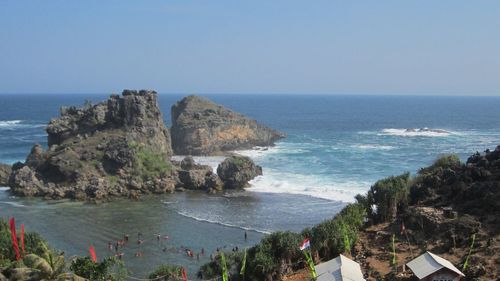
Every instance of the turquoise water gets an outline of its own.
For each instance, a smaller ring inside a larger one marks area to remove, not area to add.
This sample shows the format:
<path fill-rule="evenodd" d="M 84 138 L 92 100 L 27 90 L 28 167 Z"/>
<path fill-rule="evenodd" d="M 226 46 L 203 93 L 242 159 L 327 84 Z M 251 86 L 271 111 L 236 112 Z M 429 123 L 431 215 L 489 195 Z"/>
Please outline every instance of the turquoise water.
<path fill-rule="evenodd" d="M 107 250 L 107 242 L 119 239 L 127 232 L 135 242 L 137 232 L 143 233 L 145 240 L 143 245 L 132 244 L 124 250 L 124 259 L 134 276 L 143 276 L 161 262 L 185 265 L 193 278 L 199 265 L 208 260 L 209 253 L 217 248 L 243 247 L 252 245 L 266 233 L 278 230 L 299 230 L 333 216 L 347 202 L 351 202 L 355 194 L 365 192 L 374 181 L 383 177 L 409 171 L 413 173 L 420 168 L 429 164 L 441 153 L 457 153 L 464 160 L 473 152 L 495 147 L 500 141 L 500 97 L 419 97 L 355 96 L 211 95 L 211 99 L 287 133 L 288 137 L 270 148 L 261 148 L 239 152 L 251 157 L 263 167 L 264 175 L 252 181 L 253 187 L 244 192 L 213 195 L 187 193 L 143 198 L 136 202 L 119 200 L 99 205 L 78 202 L 15 198 L 5 189 L 0 190 L 0 216 L 5 218 L 11 216 L 26 224 L 28 229 L 39 231 L 56 247 L 65 251 L 69 255 L 85 255 L 90 244 L 95 244 L 98 256 L 113 254 Z M 32 145 L 37 142 L 46 145 L 45 126 L 50 118 L 57 117 L 61 105 L 81 105 L 85 99 L 96 101 L 104 100 L 107 95 L 0 95 L 0 161 L 11 163 L 24 160 Z M 160 95 L 159 100 L 166 124 L 170 123 L 169 112 L 171 106 L 181 95 Z M 184 254 L 161 249 L 187 246 L 197 252 L 203 247 L 208 254 L 197 259 L 189 258 Z M 196 157 L 198 161 L 215 167 L 222 157 Z M 169 235 L 169 240 L 157 242 L 155 234 Z M 142 257 L 133 257 L 136 251 L 144 252 Z M 425 127 L 439 131 L 417 130 Z M 243 238 L 245 230 L 249 237 L 246 242 Z"/>

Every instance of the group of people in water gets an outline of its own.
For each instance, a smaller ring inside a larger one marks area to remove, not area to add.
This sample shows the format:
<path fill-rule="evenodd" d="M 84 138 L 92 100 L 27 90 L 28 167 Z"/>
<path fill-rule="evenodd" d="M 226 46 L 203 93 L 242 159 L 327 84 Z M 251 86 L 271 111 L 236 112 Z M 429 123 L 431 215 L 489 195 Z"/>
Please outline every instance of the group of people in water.
<path fill-rule="evenodd" d="M 162 249 L 163 252 L 184 253 L 187 257 L 194 258 L 198 260 L 205 255 L 205 249 L 202 247 L 198 253 L 189 248 L 181 245 L 178 249 L 175 246 L 169 247 L 164 246 L 163 241 L 167 241 L 170 237 L 167 235 L 156 234 L 155 236 L 157 242 Z M 108 242 L 108 251 L 113 252 L 115 257 L 121 260 L 125 254 L 121 250 L 129 244 L 130 240 L 129 234 L 124 234 L 123 238 L 114 242 Z M 143 256 L 141 246 L 145 241 L 142 233 L 138 231 L 137 238 L 137 245 L 139 245 L 139 249 L 135 253 L 134 257 L 139 257 Z M 218 255 L 221 250 L 221 248 L 217 247 L 214 253 L 210 254 L 210 259 L 213 260 Z M 233 253 L 239 251 L 238 245 L 232 248 Z M 248 236 L 245 230 L 244 237 L 245 241 L 247 240 Z M 226 250 L 227 245 L 221 247 Z"/>

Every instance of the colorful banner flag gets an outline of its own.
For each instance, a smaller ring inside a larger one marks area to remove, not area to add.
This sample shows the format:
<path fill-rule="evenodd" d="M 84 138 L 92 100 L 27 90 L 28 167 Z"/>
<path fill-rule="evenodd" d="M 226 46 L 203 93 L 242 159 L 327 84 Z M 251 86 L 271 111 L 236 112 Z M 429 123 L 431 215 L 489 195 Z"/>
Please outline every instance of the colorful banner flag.
<path fill-rule="evenodd" d="M 393 252 L 392 265 L 396 265 L 397 260 L 396 259 L 395 244 L 395 234 L 393 234 L 392 239 L 392 246 Z"/>
<path fill-rule="evenodd" d="M 21 224 L 21 247 L 23 255 L 25 255 L 26 251 L 25 253 L 25 241 L 24 236 L 25 232 L 24 228 L 24 224 Z"/>
<path fill-rule="evenodd" d="M 469 252 L 467 256 L 463 266 L 463 270 L 467 270 L 466 269 L 468 265 L 469 258 L 471 254 L 474 244 L 475 240 L 475 234 L 473 234 L 472 237 L 472 242 L 470 247 Z"/>
<path fill-rule="evenodd" d="M 228 275 L 226 262 L 225 257 L 223 252 L 221 252 L 221 258 L 222 274 L 222 280 L 224 281 L 228 281 Z"/>
<path fill-rule="evenodd" d="M 314 261 L 313 261 L 310 253 L 308 252 L 310 251 L 303 251 L 306 258 L 306 260 L 310 268 L 311 272 L 311 273 L 313 280 L 315 280 L 317 279 L 317 275 L 315 269 Z"/>
<path fill-rule="evenodd" d="M 187 280 L 187 275 L 186 271 L 184 267 L 181 268 L 181 273 L 183 280 L 183 281 L 187 281 L 188 279 Z"/>
<path fill-rule="evenodd" d="M 20 251 L 19 253 L 19 248 L 16 231 L 15 224 L 15 219 L 12 217 L 10 220 L 11 240 L 12 238 L 13 248 L 16 256 L 16 260 L 20 260 L 21 258 Z"/>
<path fill-rule="evenodd" d="M 300 246 L 300 250 L 304 251 L 302 250 L 306 249 L 310 247 L 310 242 L 309 238 L 306 238 Z"/>
<path fill-rule="evenodd" d="M 89 252 L 92 260 L 95 264 L 97 261 L 97 259 L 94 247 L 92 246 L 90 246 L 89 248 Z"/>
<path fill-rule="evenodd" d="M 244 256 L 243 259 L 241 268 L 240 273 L 240 275 L 244 275 L 246 267 L 247 250 L 246 248 L 245 248 Z"/>

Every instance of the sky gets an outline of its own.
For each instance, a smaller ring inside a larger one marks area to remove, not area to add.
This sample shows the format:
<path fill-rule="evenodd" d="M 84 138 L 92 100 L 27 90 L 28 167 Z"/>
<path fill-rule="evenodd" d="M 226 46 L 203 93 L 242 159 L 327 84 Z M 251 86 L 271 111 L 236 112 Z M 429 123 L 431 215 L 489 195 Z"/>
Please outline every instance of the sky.
<path fill-rule="evenodd" d="M 439 95 L 500 95 L 500 1 L 466 0 L 389 0 L 358 1 L 254 0 L 250 1 L 190 0 L 135 1 L 125 0 L 50 0 L 46 1 L 0 0 L 0 93 L 111 93 L 125 88 L 138 89 L 154 89 L 162 93 L 238 93 L 357 94 Z"/>

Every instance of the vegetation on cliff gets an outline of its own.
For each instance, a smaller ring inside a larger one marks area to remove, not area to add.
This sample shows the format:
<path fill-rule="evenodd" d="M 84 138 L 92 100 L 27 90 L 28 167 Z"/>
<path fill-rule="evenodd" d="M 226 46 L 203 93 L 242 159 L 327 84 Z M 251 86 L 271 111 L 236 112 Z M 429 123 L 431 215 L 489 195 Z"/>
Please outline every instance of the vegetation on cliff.
<path fill-rule="evenodd" d="M 467 281 L 479 278 L 495 279 L 499 276 L 498 263 L 500 259 L 499 231 L 500 205 L 500 145 L 493 151 L 487 150 L 484 155 L 476 154 L 471 156 L 464 165 L 456 155 L 445 155 L 437 159 L 431 166 L 422 169 L 413 177 L 408 173 L 383 179 L 376 182 L 365 195 L 356 196 L 356 203 L 350 204 L 334 217 L 299 233 L 287 232 L 275 232 L 265 237 L 256 245 L 248 250 L 248 260 L 246 264 L 245 280 L 280 280 L 285 276 L 305 267 L 305 258 L 298 248 L 301 241 L 306 238 L 310 238 L 313 257 L 316 263 L 329 260 L 341 254 L 350 255 L 361 264 L 365 272 L 365 277 L 380 280 L 406 280 L 410 276 L 407 271 L 403 272 L 400 266 L 427 249 L 445 256 L 456 265 L 465 271 Z M 220 257 L 201 267 L 199 274 L 205 278 L 220 276 L 221 272 Z M 242 253 L 231 253 L 228 260 L 232 280 L 242 280 L 242 276 L 237 273 L 242 264 Z M 463 265 L 470 249 L 472 254 L 467 266 Z M 395 237 L 397 241 L 392 251 L 391 237 Z M 475 235 L 475 246 L 470 248 L 472 235 Z M 392 259 L 393 251 L 396 255 Z"/>

